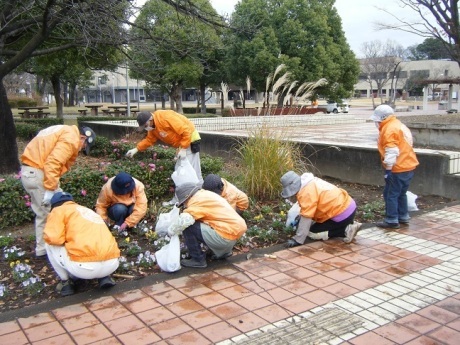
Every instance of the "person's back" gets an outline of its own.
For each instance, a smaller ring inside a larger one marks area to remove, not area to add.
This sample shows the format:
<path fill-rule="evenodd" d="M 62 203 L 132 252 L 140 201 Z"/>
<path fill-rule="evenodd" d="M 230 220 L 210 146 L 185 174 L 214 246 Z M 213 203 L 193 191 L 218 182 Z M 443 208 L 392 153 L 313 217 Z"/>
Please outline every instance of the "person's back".
<path fill-rule="evenodd" d="M 184 210 L 184 212 L 191 214 L 197 221 L 201 221 L 207 224 L 223 237 L 230 240 L 238 239 L 244 234 L 247 229 L 247 225 L 243 218 L 237 213 L 225 199 L 215 193 L 201 189 L 194 194 L 188 201 Z"/>
<path fill-rule="evenodd" d="M 120 257 L 120 251 L 115 239 L 100 216 L 93 211 L 72 201 L 69 201 L 58 207 L 53 208 L 48 217 L 44 232 L 44 238 L 47 243 L 55 245 L 64 245 L 72 261 L 83 262 L 102 261 Z"/>

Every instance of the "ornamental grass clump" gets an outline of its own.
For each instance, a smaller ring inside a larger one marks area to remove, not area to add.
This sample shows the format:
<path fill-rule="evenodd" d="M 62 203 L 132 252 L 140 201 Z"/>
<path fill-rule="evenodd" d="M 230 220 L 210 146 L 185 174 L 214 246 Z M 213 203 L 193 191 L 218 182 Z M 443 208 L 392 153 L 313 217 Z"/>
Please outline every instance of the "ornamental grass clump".
<path fill-rule="evenodd" d="M 260 201 L 269 200 L 275 200 L 280 197 L 281 185 L 280 179 L 283 174 L 289 170 L 306 171 L 306 165 L 302 160 L 302 153 L 300 147 L 294 143 L 284 140 L 285 134 L 284 135 L 274 131 L 269 125 L 265 124 L 251 131 L 248 139 L 240 139 L 239 146 L 235 149 L 244 173 L 238 177 L 244 189 L 249 196 Z"/>

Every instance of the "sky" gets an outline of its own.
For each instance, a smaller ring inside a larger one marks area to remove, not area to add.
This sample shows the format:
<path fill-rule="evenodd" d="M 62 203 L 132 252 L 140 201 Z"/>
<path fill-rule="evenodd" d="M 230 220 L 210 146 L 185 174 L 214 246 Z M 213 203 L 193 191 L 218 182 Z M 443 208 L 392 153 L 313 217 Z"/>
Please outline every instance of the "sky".
<path fill-rule="evenodd" d="M 345 33 L 347 41 L 357 57 L 362 57 L 362 43 L 379 40 L 384 43 L 389 39 L 401 45 L 405 48 L 412 45 L 422 43 L 424 39 L 416 35 L 392 30 L 376 31 L 374 27 L 376 21 L 384 22 L 390 24 L 396 21 L 388 14 L 377 9 L 384 8 L 392 13 L 398 13 L 398 17 L 407 19 L 414 18 L 419 18 L 414 12 L 400 7 L 397 0 L 389 0 L 385 1 L 379 0 L 336 0 L 335 6 L 342 20 L 342 28 Z M 232 14 L 235 4 L 240 0 L 210 0 L 214 8 L 221 14 Z"/>

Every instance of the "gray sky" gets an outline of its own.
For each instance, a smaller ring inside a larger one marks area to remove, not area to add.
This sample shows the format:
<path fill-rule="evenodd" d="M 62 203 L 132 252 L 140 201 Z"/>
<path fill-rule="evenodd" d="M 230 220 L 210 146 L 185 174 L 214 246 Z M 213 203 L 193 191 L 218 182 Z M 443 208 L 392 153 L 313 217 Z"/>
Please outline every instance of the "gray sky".
<path fill-rule="evenodd" d="M 351 48 L 358 57 L 362 57 L 361 48 L 363 43 L 378 40 L 385 42 L 390 39 L 406 48 L 411 45 L 422 43 L 424 39 L 418 36 L 400 31 L 388 30 L 380 31 L 376 31 L 373 24 L 377 21 L 385 22 L 389 24 L 396 21 L 386 13 L 377 9 L 377 7 L 382 7 L 388 10 L 392 13 L 397 13 L 399 17 L 408 19 L 413 18 L 418 19 L 417 15 L 412 11 L 401 8 L 396 0 L 380 1 L 382 0 L 336 0 L 336 7 L 342 20 L 342 28 L 349 44 Z M 221 14 L 232 14 L 235 4 L 240 0 L 210 0 L 214 8 Z"/>

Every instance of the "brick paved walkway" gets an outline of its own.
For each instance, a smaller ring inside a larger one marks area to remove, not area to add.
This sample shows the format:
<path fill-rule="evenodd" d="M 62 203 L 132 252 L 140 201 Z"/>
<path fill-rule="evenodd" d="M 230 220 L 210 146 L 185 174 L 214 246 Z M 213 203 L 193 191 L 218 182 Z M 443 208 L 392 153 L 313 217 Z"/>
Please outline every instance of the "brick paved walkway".
<path fill-rule="evenodd" d="M 452 205 L 443 209 L 413 217 L 409 226 L 396 231 L 388 231 L 369 226 L 359 232 L 354 242 L 348 245 L 338 240 L 310 242 L 298 248 L 275 250 L 276 259 L 261 257 L 247 260 L 244 254 L 230 258 L 226 264 L 211 265 L 204 271 L 197 269 L 181 269 L 182 276 L 168 275 L 166 280 L 147 284 L 143 279 L 133 283 L 131 290 L 116 292 L 122 283 L 106 295 L 59 307 L 42 306 L 42 311 L 32 315 L 23 314 L 20 318 L 0 323 L 0 344 L 213 344 L 406 344 L 460 344 L 460 205 Z M 71 303 L 76 296 L 60 299 L 64 303 Z"/>

